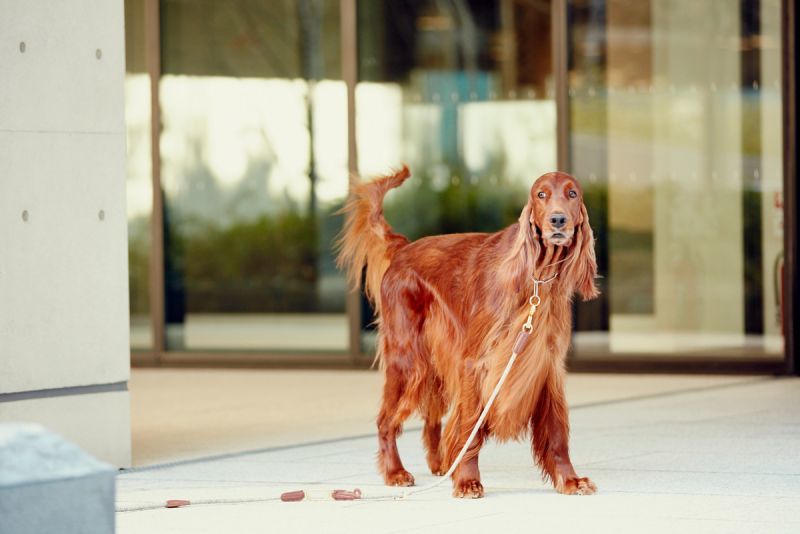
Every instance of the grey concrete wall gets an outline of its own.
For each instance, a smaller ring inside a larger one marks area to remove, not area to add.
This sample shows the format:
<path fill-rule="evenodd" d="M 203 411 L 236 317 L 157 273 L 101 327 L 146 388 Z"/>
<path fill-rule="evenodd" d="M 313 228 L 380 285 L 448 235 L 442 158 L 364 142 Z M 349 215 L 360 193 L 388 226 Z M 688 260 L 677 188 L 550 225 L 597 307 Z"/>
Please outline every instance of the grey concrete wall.
<path fill-rule="evenodd" d="M 130 426 L 128 393 L 129 355 L 126 209 L 125 202 L 124 33 L 123 0 L 0 0 L 0 237 L 0 421 L 21 420 L 41 422 L 105 460 L 120 466 L 130 463 Z"/>

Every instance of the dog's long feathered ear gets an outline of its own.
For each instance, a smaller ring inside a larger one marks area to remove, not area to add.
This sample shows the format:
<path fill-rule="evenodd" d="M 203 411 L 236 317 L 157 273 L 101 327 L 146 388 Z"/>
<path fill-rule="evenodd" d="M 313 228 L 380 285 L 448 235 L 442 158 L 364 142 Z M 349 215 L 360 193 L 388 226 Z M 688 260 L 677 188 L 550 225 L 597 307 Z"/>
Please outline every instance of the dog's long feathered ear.
<path fill-rule="evenodd" d="M 590 300 L 599 296 L 599 291 L 595 283 L 597 271 L 594 236 L 590 225 L 589 218 L 585 205 L 581 205 L 581 212 L 582 221 L 576 232 L 572 255 L 565 268 L 568 278 L 574 285 L 574 291 L 578 292 L 584 300 Z"/>
<path fill-rule="evenodd" d="M 505 262 L 505 271 L 516 291 L 521 291 L 527 286 L 536 261 L 540 253 L 540 245 L 533 218 L 533 202 L 530 196 L 527 203 L 523 209 L 518 220 L 518 231 Z"/>

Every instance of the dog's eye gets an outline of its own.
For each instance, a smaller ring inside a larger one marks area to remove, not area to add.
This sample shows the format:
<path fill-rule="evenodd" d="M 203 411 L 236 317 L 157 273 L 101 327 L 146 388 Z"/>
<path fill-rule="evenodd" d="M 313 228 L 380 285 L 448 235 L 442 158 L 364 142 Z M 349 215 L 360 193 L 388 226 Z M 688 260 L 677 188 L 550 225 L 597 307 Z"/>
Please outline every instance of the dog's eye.
<path fill-rule="evenodd" d="M 537 196 L 541 199 L 545 199 L 546 197 L 546 193 L 542 191 L 540 191 Z"/>
<path fill-rule="evenodd" d="M 577 192 L 574 190 L 569 190 L 568 194 L 570 198 L 576 198 L 577 196 Z"/>

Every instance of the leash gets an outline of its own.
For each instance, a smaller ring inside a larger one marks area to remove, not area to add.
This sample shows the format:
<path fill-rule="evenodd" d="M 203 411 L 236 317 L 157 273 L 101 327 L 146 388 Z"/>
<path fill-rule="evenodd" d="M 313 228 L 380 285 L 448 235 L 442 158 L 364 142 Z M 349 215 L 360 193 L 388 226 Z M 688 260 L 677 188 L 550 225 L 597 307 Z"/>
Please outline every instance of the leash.
<path fill-rule="evenodd" d="M 403 489 L 400 493 L 396 492 L 366 495 L 358 488 L 351 491 L 338 489 L 328 492 L 319 490 L 312 492 L 299 490 L 282 493 L 279 499 L 284 502 L 296 502 L 304 500 L 327 500 L 331 498 L 338 501 L 363 500 L 375 501 L 392 500 L 403 500 L 410 496 L 425 492 L 438 487 L 450 478 L 469 449 L 502 387 L 516 359 L 526 346 L 533 329 L 533 317 L 541 302 L 539 291 L 540 286 L 552 282 L 558 275 L 557 271 L 553 276 L 543 280 L 539 280 L 532 276 L 534 284 L 533 293 L 528 300 L 529 308 L 526 320 L 516 338 L 507 364 L 464 445 L 446 473 L 437 480 L 424 486 Z M 191 505 L 236 504 L 277 501 L 277 497 L 270 498 L 238 499 L 211 499 L 190 501 L 176 499 L 157 504 L 149 504 L 117 507 L 116 512 L 130 512 L 163 508 L 178 508 Z"/>

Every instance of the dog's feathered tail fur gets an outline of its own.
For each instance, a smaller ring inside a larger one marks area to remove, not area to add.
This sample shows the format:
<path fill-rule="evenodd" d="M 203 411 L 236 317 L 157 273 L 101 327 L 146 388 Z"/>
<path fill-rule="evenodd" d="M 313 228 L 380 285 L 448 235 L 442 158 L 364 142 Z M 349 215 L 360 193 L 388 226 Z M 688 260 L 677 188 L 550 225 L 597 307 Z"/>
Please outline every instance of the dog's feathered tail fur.
<path fill-rule="evenodd" d="M 388 268 L 394 253 L 409 242 L 406 237 L 394 232 L 383 216 L 383 199 L 388 191 L 399 186 L 411 175 L 407 165 L 397 172 L 369 182 L 357 183 L 351 188 L 350 197 L 341 212 L 345 214 L 345 223 L 337 244 L 338 248 L 337 265 L 345 269 L 351 287 L 360 287 L 362 282 L 362 274 L 366 266 L 366 274 L 364 278 L 365 293 L 375 308 L 376 312 L 380 312 L 380 289 L 383 276 Z"/>

